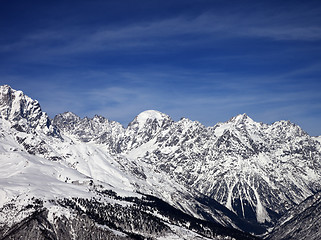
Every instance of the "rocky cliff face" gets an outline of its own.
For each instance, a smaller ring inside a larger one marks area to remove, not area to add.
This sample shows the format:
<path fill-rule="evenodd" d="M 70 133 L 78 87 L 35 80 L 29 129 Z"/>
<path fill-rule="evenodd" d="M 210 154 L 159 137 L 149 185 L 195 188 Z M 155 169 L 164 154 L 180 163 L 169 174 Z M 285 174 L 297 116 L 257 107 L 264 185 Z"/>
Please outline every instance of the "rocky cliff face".
<path fill-rule="evenodd" d="M 9 85 L 0 86 L 0 117 L 10 122 L 12 127 L 21 132 L 33 132 L 37 131 L 42 132 L 48 135 L 59 136 L 59 133 L 57 132 L 57 128 L 52 125 L 50 120 L 46 113 L 42 112 L 40 105 L 37 100 L 33 100 L 27 96 L 21 91 L 13 90 Z"/>
<path fill-rule="evenodd" d="M 295 240 L 314 240 L 321 239 L 321 192 L 320 192 L 310 197 L 297 206 L 293 208 L 285 214 L 281 218 L 272 232 L 267 239 L 272 240 L 292 239 Z"/>

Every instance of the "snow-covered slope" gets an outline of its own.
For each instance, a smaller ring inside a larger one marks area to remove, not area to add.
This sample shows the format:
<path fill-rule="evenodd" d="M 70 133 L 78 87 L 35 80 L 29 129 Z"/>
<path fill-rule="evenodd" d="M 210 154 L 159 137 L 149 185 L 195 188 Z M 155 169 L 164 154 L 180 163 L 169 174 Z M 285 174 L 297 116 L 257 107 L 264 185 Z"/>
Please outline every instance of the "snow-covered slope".
<path fill-rule="evenodd" d="M 1 115 L 0 120 L 0 237 L 10 239 L 22 236 L 26 239 L 68 239 L 85 239 L 88 234 L 97 239 L 119 239 L 130 238 L 139 239 L 149 237 L 160 239 L 255 239 L 251 235 L 224 226 L 249 229 L 252 225 L 241 220 L 234 214 L 213 200 L 203 198 L 195 199 L 195 195 L 186 187 L 160 172 L 154 172 L 150 165 L 128 157 L 117 150 L 111 151 L 113 147 L 122 142 L 127 150 L 148 142 L 172 121 L 168 116 L 155 111 L 149 111 L 136 118 L 137 124 L 133 124 L 125 130 L 121 125 L 98 116 L 82 119 L 71 113 L 67 113 L 57 116 L 53 122 L 42 112 L 39 104 L 19 91 L 15 91 L 8 86 L 0 86 Z M 148 132 L 143 131 L 151 123 Z M 92 229 L 86 232 L 81 229 Z"/>
<path fill-rule="evenodd" d="M 0 87 L 0 131 L 1 164 L 3 176 L 3 187 L 6 191 L 0 193 L 2 204 L 6 204 L 17 196 L 38 196 L 37 188 L 42 193 L 41 198 L 49 200 L 55 197 L 61 199 L 67 196 L 68 207 L 80 204 L 69 198 L 85 199 L 101 197 L 101 192 L 109 193 L 104 201 L 114 203 L 114 194 L 110 194 L 110 190 L 121 196 L 134 196 L 141 199 L 143 195 L 151 195 L 189 216 L 209 222 L 261 235 L 278 220 L 286 211 L 321 189 L 321 145 L 318 138 L 311 137 L 298 126 L 288 121 L 279 121 L 269 125 L 256 122 L 245 114 L 238 115 L 223 123 L 219 123 L 212 127 L 205 127 L 201 123 L 184 118 L 175 123 L 168 115 L 154 110 L 149 110 L 141 113 L 125 128 L 120 124 L 97 115 L 92 118 L 81 118 L 70 112 L 59 114 L 52 121 L 41 109 L 39 103 L 5 85 Z M 17 189 L 13 183 L 21 181 L 26 178 L 25 185 L 18 184 Z M 172 231 L 177 221 L 167 221 Z M 43 184 L 39 181 L 34 185 L 34 179 L 45 179 Z M 61 208 L 66 209 L 66 204 L 58 204 Z M 120 204 L 133 205 L 131 201 Z M 165 216 L 156 215 L 163 221 Z M 60 192 L 52 186 L 59 186 Z M 33 186 L 30 191 L 26 184 Z M 49 213 L 51 208 L 46 208 Z"/>
<path fill-rule="evenodd" d="M 106 182 L 114 187 L 131 191 L 138 191 L 143 193 L 150 194 L 162 199 L 179 209 L 193 216 L 204 219 L 212 220 L 224 225 L 244 230 L 253 229 L 257 228 L 260 232 L 264 231 L 259 226 L 255 226 L 240 219 L 226 208 L 213 201 L 214 205 L 210 207 L 203 203 L 205 197 L 201 194 L 196 194 L 185 186 L 160 172 L 149 163 L 142 162 L 137 162 L 137 159 L 129 156 L 116 154 L 112 151 L 112 154 L 108 154 L 109 145 L 106 149 L 106 143 L 102 144 L 97 144 L 95 134 L 91 135 L 93 140 L 82 142 L 83 134 L 72 134 L 72 130 L 62 134 L 64 141 L 53 145 L 54 151 L 59 153 L 61 161 L 76 169 L 87 176 L 99 181 Z M 98 134 L 104 134 L 102 130 Z M 95 121 L 95 119 L 90 119 L 90 121 Z M 94 125 L 91 123 L 86 126 Z M 196 195 L 199 199 L 195 199 Z M 125 137 L 129 135 L 124 134 Z"/>
<path fill-rule="evenodd" d="M 141 239 L 148 237 L 159 239 L 255 239 L 248 235 L 232 229 L 227 229 L 218 224 L 200 220 L 184 213 L 174 208 L 157 198 L 153 198 L 133 192 L 134 176 L 128 176 L 113 166 L 116 162 L 96 148 L 75 143 L 70 144 L 65 137 L 58 147 L 72 159 L 79 159 L 78 166 L 71 166 L 71 162 L 62 160 L 53 161 L 28 153 L 14 138 L 15 129 L 9 129 L 2 124 L 2 119 L 0 119 L 1 132 L 0 147 L 0 237 L 6 239 L 88 239 L 88 237 L 96 239 Z M 90 229 L 89 233 L 83 229 Z"/>
<path fill-rule="evenodd" d="M 165 114 L 150 110 L 139 114 L 124 130 L 116 131 L 99 131 L 99 135 L 93 134 L 91 139 L 95 143 L 103 143 L 112 154 L 115 160 L 122 166 L 124 171 L 135 173 L 137 177 L 145 179 L 148 184 L 136 183 L 138 191 L 154 194 L 173 204 L 182 201 L 182 196 L 196 199 L 200 193 L 204 196 L 218 201 L 240 217 L 265 226 L 273 226 L 274 222 L 288 209 L 297 204 L 320 189 L 321 165 L 321 151 L 320 142 L 311 137 L 298 126 L 288 121 L 279 121 L 269 125 L 255 122 L 245 114 L 239 115 L 224 123 L 220 123 L 208 128 L 199 123 L 184 118 L 175 123 Z M 182 206 L 182 210 L 193 213 L 189 206 Z M 114 141 L 104 140 L 104 136 L 108 136 Z M 70 129 L 68 133 L 75 135 Z M 77 125 L 72 129 L 78 129 Z M 86 129 L 83 125 L 80 129 Z"/>

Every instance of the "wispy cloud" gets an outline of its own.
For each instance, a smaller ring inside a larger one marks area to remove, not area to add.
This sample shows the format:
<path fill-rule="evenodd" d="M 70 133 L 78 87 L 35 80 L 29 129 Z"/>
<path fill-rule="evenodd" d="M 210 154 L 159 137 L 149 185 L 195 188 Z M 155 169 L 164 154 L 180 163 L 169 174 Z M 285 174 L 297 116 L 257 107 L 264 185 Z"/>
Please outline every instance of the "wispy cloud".
<path fill-rule="evenodd" d="M 321 40 L 321 27 L 294 27 L 283 26 L 279 27 L 259 27 L 261 28 L 256 27 L 252 27 L 248 29 L 244 34 L 248 36 L 270 38 L 276 40 L 290 40 L 311 41 L 316 41 Z"/>
<path fill-rule="evenodd" d="M 158 20 L 127 24 L 122 26 L 97 26 L 81 29 L 80 27 L 56 29 L 55 28 L 37 31 L 21 37 L 15 41 L 1 46 L 0 51 L 4 52 L 9 51 L 35 51 L 34 54 L 53 55 L 64 55 L 97 51 L 114 51 L 134 49 L 136 51 L 143 51 L 147 49 L 153 49 L 153 51 L 162 51 L 162 48 L 177 47 L 199 46 L 227 38 L 265 38 L 277 41 L 293 40 L 308 41 L 317 41 L 321 40 L 321 27 L 315 24 L 305 23 L 302 15 L 302 21 L 287 19 L 285 12 L 273 13 L 252 12 L 246 16 L 242 13 L 232 11 L 224 14 L 216 12 L 207 12 L 193 18 L 181 16 L 173 18 L 167 18 Z"/>
<path fill-rule="evenodd" d="M 74 15 L 69 18 L 76 17 L 72 24 L 53 24 L 49 21 L 36 28 L 31 27 L 25 31 L 16 31 L 13 38 L 5 42 L 6 36 L 2 36 L 0 47 L 1 62 L 0 67 L 0 79 L 4 81 L 8 79 L 16 86 L 40 101 L 44 109 L 52 116 L 60 112 L 72 111 L 82 116 L 100 114 L 121 122 L 125 125 L 140 112 L 147 109 L 157 109 L 170 115 L 176 120 L 183 116 L 199 121 L 206 125 L 212 125 L 219 121 L 224 121 L 236 114 L 246 112 L 256 120 L 263 121 L 273 121 L 292 116 L 291 120 L 302 119 L 307 114 L 319 117 L 316 113 L 321 101 L 319 91 L 320 62 L 319 62 L 321 34 L 320 6 L 312 7 L 308 3 L 284 4 L 279 3 L 270 8 L 261 2 L 255 1 L 255 4 L 231 4 L 227 7 L 205 9 L 188 15 L 183 11 L 179 14 L 168 14 L 152 18 L 148 17 L 130 20 L 130 16 L 122 22 L 84 23 Z"/>

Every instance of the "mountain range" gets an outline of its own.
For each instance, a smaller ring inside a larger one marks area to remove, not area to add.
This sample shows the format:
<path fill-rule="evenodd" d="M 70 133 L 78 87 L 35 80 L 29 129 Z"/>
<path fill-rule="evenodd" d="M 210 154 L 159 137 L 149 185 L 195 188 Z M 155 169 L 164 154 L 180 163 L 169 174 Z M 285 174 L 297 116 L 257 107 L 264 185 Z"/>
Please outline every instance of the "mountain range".
<path fill-rule="evenodd" d="M 119 123 L 97 115 L 92 118 L 82 118 L 71 112 L 60 113 L 52 119 L 42 110 L 39 103 L 7 85 L 2 85 L 0 92 L 0 239 L 195 239 L 321 239 L 321 228 L 319 223 L 321 179 L 321 137 L 311 137 L 298 126 L 288 121 L 279 121 L 272 124 L 257 123 L 244 113 L 208 128 L 198 122 L 184 118 L 174 122 L 169 115 L 153 110 L 148 110 L 139 114 L 125 128 Z"/>

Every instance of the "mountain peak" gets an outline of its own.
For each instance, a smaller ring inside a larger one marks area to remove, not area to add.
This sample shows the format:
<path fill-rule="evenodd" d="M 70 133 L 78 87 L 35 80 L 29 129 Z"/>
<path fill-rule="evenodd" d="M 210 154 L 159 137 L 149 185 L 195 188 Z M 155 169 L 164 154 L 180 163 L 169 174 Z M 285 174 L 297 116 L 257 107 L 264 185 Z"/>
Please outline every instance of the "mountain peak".
<path fill-rule="evenodd" d="M 21 91 L 14 90 L 8 85 L 0 86 L 0 105 L 1 117 L 10 121 L 14 121 L 14 122 L 18 121 L 22 119 L 35 118 L 39 117 L 42 113 L 41 107 L 37 100 L 34 100 L 27 96 Z"/>
<path fill-rule="evenodd" d="M 11 126 L 19 131 L 24 132 L 28 132 L 33 131 L 37 129 L 48 135 L 59 136 L 59 134 L 56 130 L 51 124 L 51 121 L 45 112 L 42 111 L 39 102 L 30 98 L 21 91 L 16 90 L 12 89 L 9 85 L 0 86 L 0 117 L 10 122 Z"/>
<path fill-rule="evenodd" d="M 53 120 L 53 124 L 62 130 L 66 130 L 65 131 L 69 130 L 74 129 L 75 125 L 78 124 L 81 119 L 81 118 L 74 113 L 72 112 L 65 112 L 55 116 Z"/>
<path fill-rule="evenodd" d="M 156 120 L 160 126 L 164 124 L 163 123 L 164 121 L 168 121 L 172 122 L 172 119 L 167 115 L 163 113 L 156 110 L 146 110 L 137 115 L 135 118 L 129 125 L 130 126 L 136 125 L 139 128 L 137 129 L 142 129 L 147 122 L 153 122 Z"/>
<path fill-rule="evenodd" d="M 137 118 L 138 120 L 153 119 L 163 119 L 165 115 L 167 117 L 169 116 L 159 111 L 155 110 L 147 110 L 142 112 L 138 115 L 137 114 Z"/>
<path fill-rule="evenodd" d="M 236 124 L 238 124 L 248 122 L 254 122 L 253 119 L 252 119 L 245 113 L 241 114 L 238 114 L 238 115 L 231 118 L 228 122 L 232 122 Z"/>
<path fill-rule="evenodd" d="M 1 85 L 0 88 L 0 92 L 3 92 L 5 90 L 9 91 L 7 90 L 12 89 L 9 85 L 5 84 L 6 85 Z"/>
<path fill-rule="evenodd" d="M 80 117 L 74 113 L 69 111 L 67 112 L 65 112 L 57 115 L 57 116 L 55 117 L 60 116 L 66 119 L 76 119 L 80 120 Z"/>

